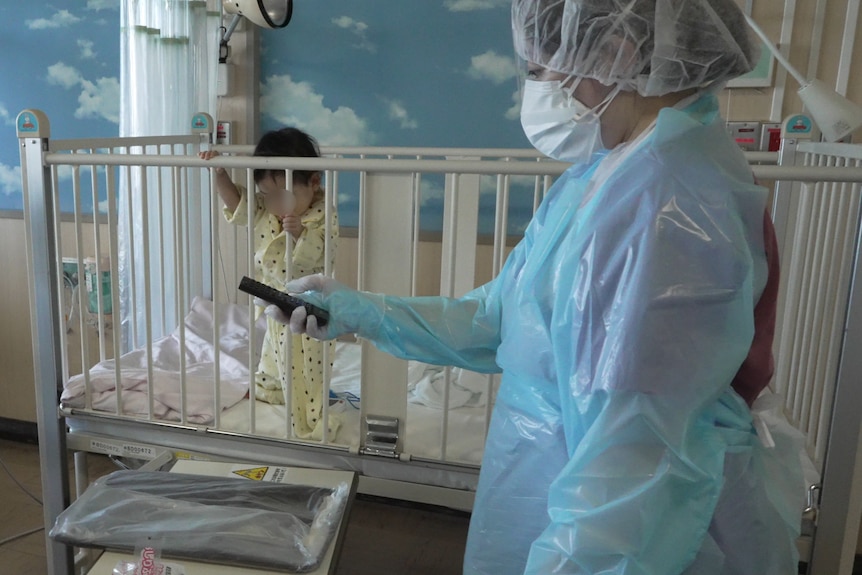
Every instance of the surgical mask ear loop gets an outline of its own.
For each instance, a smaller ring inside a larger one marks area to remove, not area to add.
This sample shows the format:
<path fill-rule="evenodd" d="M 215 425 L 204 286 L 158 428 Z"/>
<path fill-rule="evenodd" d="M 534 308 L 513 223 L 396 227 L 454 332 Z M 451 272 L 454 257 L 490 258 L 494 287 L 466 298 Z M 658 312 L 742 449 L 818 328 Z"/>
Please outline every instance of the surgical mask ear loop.
<path fill-rule="evenodd" d="M 595 115 L 598 119 L 601 117 L 615 97 L 619 94 L 622 89 L 622 84 L 617 83 L 604 99 L 598 104 L 583 114 L 574 118 L 577 121 L 591 114 Z M 583 76 L 575 76 L 568 76 L 575 79 L 568 87 L 565 83 L 569 80 L 561 81 L 560 85 L 562 90 L 569 98 L 585 107 L 582 102 L 575 97 L 574 92 L 584 78 Z"/>

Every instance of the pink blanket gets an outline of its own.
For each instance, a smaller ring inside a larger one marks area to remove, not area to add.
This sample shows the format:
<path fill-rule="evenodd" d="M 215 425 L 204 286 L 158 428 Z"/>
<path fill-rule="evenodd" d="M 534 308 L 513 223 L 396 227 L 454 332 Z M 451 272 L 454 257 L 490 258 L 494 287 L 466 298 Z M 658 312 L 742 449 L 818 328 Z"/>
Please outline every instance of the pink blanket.
<path fill-rule="evenodd" d="M 160 420 L 181 421 L 182 406 L 181 381 L 181 356 L 185 357 L 185 409 L 187 422 L 197 424 L 207 424 L 213 422 L 215 409 L 215 354 L 213 342 L 213 302 L 195 297 L 190 311 L 184 320 L 185 330 L 183 343 L 178 328 L 170 335 L 152 343 L 152 385 L 148 380 L 148 351 L 144 348 L 127 353 L 120 358 L 120 371 L 122 406 L 122 414 L 147 417 L 149 413 L 149 391 L 152 386 L 153 402 L 153 417 Z M 249 380 L 249 320 L 247 307 L 234 304 L 220 304 L 219 309 L 219 357 L 220 411 L 233 406 L 247 395 Z M 96 365 L 88 373 L 92 409 L 114 413 L 117 409 L 117 383 L 115 360 L 107 360 Z M 86 404 L 84 374 L 72 376 L 65 386 L 60 402 L 65 406 L 83 408 Z M 256 343 L 259 349 L 266 325 L 262 320 L 257 323 Z M 254 366 L 260 353 L 255 353 Z"/>

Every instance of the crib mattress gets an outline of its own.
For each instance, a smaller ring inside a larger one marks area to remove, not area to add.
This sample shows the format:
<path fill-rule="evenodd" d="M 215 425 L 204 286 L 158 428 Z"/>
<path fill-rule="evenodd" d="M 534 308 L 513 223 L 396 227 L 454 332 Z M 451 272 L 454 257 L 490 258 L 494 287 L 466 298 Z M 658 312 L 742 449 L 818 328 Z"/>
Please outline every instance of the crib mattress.
<path fill-rule="evenodd" d="M 119 372 L 123 414 L 133 419 L 147 418 L 151 408 L 147 382 L 152 378 L 154 389 L 152 404 L 153 417 L 161 421 L 182 421 L 181 415 L 185 410 L 187 423 L 209 428 L 267 438 L 286 439 L 288 430 L 284 407 L 255 400 L 253 419 L 249 396 L 249 326 L 247 305 L 223 304 L 216 314 L 211 301 L 196 297 L 184 322 L 182 336 L 179 329 L 146 348 L 140 348 L 121 356 L 118 369 L 114 360 L 103 361 L 91 368 L 86 379 L 82 374 L 69 378 L 61 398 L 63 408 L 86 409 L 89 394 L 90 413 L 117 413 L 117 376 Z M 449 375 L 450 389 L 445 454 L 442 439 L 444 418 L 443 403 L 444 368 L 411 361 L 408 367 L 408 406 L 404 425 L 403 452 L 413 457 L 479 465 L 481 459 L 489 412 L 486 406 L 487 376 L 454 369 Z M 343 421 L 340 429 L 330 443 L 355 449 L 360 443 L 360 344 L 351 342 L 336 342 L 330 388 L 335 399 L 330 409 Z M 215 372 L 213 336 L 216 316 L 219 323 L 220 409 L 216 411 L 213 387 Z M 179 394 L 180 372 L 185 369 L 186 393 Z M 258 321 L 256 342 L 262 342 L 264 323 Z"/>

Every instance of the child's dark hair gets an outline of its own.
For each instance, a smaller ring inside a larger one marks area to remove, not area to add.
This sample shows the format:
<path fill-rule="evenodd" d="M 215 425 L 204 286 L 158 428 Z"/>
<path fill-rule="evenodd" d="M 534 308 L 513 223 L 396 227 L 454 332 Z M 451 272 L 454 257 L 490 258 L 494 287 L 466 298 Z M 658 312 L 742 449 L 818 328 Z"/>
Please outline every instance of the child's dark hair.
<path fill-rule="evenodd" d="M 281 129 L 267 132 L 260 139 L 254 150 L 253 156 L 274 157 L 320 157 L 320 153 L 318 143 L 312 136 L 294 127 L 286 127 Z M 253 177 L 256 184 L 282 170 L 265 169 L 254 169 Z M 301 183 L 308 184 L 309 180 L 317 171 L 294 170 L 293 174 Z"/>

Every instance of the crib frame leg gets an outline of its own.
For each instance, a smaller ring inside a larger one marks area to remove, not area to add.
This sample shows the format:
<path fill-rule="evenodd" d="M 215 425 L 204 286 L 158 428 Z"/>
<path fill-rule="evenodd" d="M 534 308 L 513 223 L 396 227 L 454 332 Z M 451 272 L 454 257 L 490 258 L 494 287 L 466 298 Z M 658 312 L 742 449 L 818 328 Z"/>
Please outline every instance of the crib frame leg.
<path fill-rule="evenodd" d="M 66 446 L 66 424 L 58 409 L 59 391 L 62 387 L 62 348 L 60 287 L 58 283 L 58 262 L 53 191 L 50 168 L 43 162 L 43 154 L 48 152 L 49 129 L 47 119 L 40 119 L 41 133 L 20 137 L 20 154 L 24 182 L 25 222 L 30 260 L 30 302 L 34 357 L 34 375 L 38 428 L 47 566 L 49 575 L 73 575 L 73 559 L 71 547 L 53 541 L 48 535 L 57 517 L 69 504 L 69 473 Z"/>
<path fill-rule="evenodd" d="M 822 479 L 822 486 L 809 575 L 850 575 L 852 571 L 862 511 L 862 447 L 859 440 L 862 422 L 862 387 L 858 384 L 862 378 L 862 319 L 862 280 L 860 265 L 860 236 L 857 232 L 852 280 L 850 285 L 843 343 L 838 370 L 831 422 Z"/>

